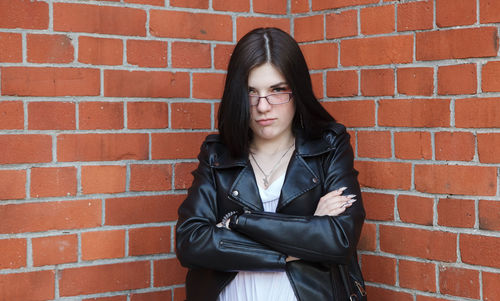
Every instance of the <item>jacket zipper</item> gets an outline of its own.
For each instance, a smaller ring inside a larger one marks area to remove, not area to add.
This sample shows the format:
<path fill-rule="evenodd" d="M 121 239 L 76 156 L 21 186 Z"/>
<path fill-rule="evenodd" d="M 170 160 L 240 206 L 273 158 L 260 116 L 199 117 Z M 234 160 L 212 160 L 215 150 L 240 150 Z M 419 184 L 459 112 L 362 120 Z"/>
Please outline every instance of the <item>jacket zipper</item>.
<path fill-rule="evenodd" d="M 219 242 L 219 246 L 223 248 L 227 248 L 246 251 L 253 250 L 260 252 L 268 253 L 271 254 L 276 255 L 280 253 L 274 251 L 268 250 L 262 248 L 261 249 L 259 245 L 249 243 L 236 241 L 232 240 L 222 240 Z"/>

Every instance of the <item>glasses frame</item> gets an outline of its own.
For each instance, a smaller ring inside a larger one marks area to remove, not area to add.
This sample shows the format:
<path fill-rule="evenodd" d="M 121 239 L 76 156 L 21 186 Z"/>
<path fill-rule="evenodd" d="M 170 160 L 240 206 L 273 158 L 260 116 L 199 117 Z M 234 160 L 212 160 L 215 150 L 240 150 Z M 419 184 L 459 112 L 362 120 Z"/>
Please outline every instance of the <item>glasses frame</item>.
<path fill-rule="evenodd" d="M 293 92 L 275 92 L 277 93 L 272 93 L 265 96 L 249 95 L 248 94 L 249 100 L 250 107 L 251 106 L 255 106 L 259 105 L 260 101 L 261 98 L 265 98 L 269 105 L 277 105 L 284 104 L 290 102 L 293 97 Z M 274 103 L 270 102 L 268 98 L 270 96 L 276 95 L 280 95 L 282 94 L 288 94 L 288 100 L 284 102 Z M 252 104 L 250 100 L 252 97 L 257 98 L 258 98 L 256 103 L 254 104 Z"/>

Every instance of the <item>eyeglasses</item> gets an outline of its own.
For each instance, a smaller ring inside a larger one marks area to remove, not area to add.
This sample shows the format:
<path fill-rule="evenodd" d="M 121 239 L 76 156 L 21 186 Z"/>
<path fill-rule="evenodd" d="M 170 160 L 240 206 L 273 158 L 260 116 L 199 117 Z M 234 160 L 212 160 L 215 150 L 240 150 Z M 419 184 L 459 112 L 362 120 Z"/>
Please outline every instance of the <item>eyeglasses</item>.
<path fill-rule="evenodd" d="M 283 104 L 289 102 L 292 98 L 292 92 L 276 92 L 278 93 L 273 93 L 266 96 L 260 96 L 253 94 L 249 94 L 249 98 L 250 106 L 255 106 L 259 104 L 261 98 L 265 98 L 270 105 L 276 105 Z"/>

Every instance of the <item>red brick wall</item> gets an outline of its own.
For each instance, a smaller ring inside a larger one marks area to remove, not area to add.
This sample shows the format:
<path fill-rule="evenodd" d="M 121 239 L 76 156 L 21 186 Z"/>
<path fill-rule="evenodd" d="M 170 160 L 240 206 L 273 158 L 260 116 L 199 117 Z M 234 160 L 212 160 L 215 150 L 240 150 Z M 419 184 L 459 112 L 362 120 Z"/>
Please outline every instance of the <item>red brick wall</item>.
<path fill-rule="evenodd" d="M 196 166 L 196 155 L 203 137 L 216 129 L 216 115 L 228 57 L 237 39 L 256 26 L 277 26 L 291 33 L 300 43 L 310 66 L 315 92 L 328 110 L 351 131 L 368 216 L 360 245 L 360 257 L 371 301 L 500 300 L 500 254 L 500 59 L 498 55 L 500 3 L 493 0 L 436 0 L 432 1 L 344 0 L 156 0 L 58 1 L 0 0 L 0 300 L 51 300 L 65 297 L 101 301 L 183 300 L 184 271 L 175 259 L 173 240 L 176 211 L 191 180 L 189 172 Z"/>

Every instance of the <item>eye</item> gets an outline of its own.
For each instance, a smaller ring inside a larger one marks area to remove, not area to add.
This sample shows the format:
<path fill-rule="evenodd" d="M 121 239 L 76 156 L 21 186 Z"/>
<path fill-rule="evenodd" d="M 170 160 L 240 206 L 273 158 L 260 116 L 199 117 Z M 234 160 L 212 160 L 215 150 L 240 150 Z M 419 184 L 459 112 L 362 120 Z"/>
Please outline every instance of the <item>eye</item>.
<path fill-rule="evenodd" d="M 248 92 L 249 95 L 257 95 L 258 93 L 253 89 L 249 89 Z"/>
<path fill-rule="evenodd" d="M 273 88 L 272 92 L 276 93 L 277 92 L 287 92 L 289 91 L 288 87 L 284 87 L 285 86 L 281 87 L 277 87 Z"/>

